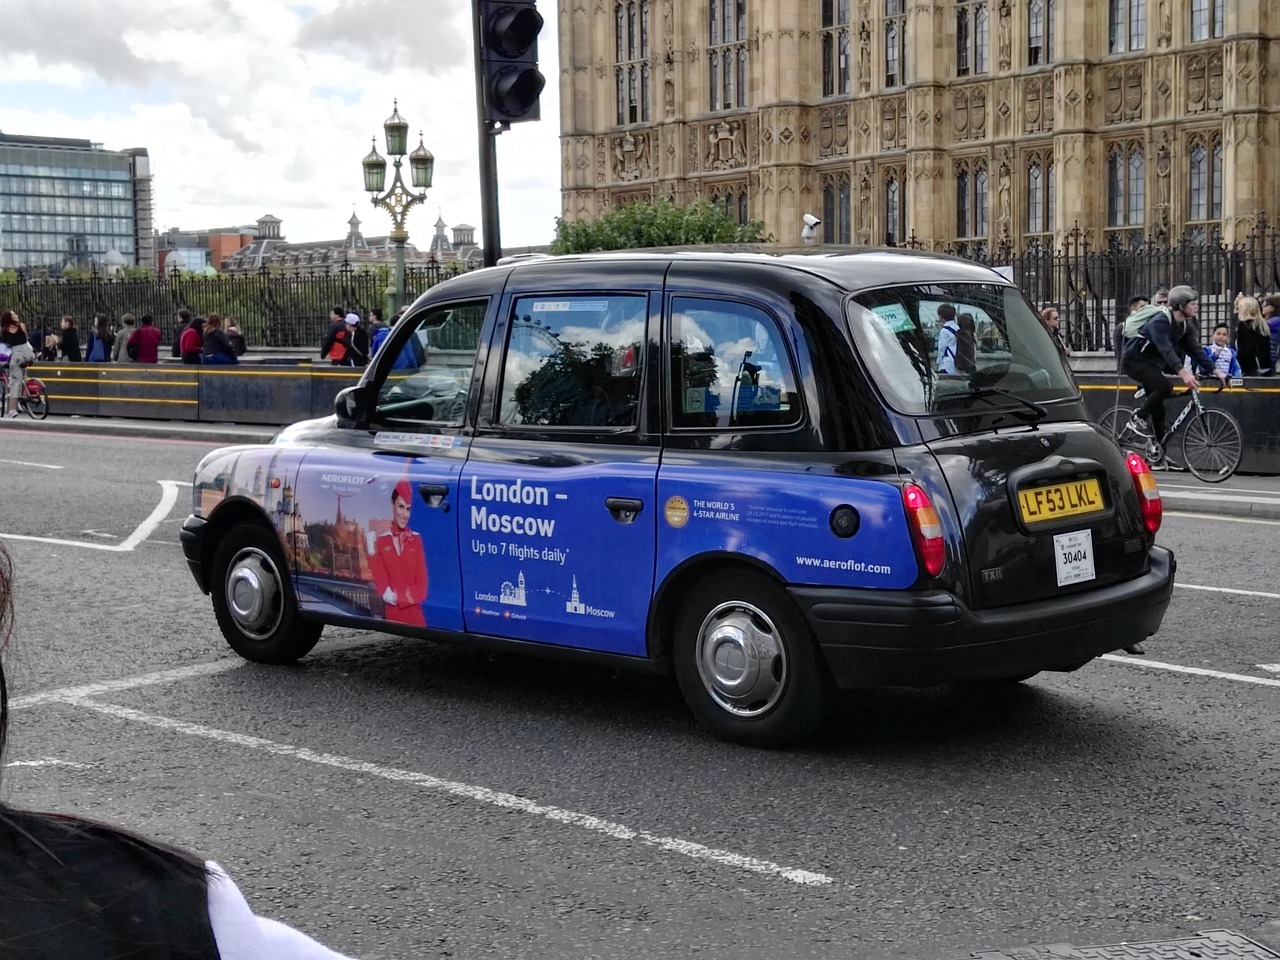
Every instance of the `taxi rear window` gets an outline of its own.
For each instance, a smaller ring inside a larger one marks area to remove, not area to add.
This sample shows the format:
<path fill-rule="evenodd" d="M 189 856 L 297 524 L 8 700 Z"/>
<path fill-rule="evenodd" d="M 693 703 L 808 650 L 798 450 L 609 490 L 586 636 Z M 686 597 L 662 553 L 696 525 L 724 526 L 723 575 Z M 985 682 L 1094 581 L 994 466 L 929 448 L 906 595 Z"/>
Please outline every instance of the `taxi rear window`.
<path fill-rule="evenodd" d="M 848 302 L 847 321 L 854 343 L 886 401 L 898 412 L 917 415 L 975 412 L 1024 400 L 1036 402 L 1075 397 L 1077 392 L 1064 361 L 1042 323 L 1018 289 L 999 283 L 943 283 L 895 286 L 863 292 Z M 1014 395 L 1010 397 L 993 396 L 986 388 Z"/>

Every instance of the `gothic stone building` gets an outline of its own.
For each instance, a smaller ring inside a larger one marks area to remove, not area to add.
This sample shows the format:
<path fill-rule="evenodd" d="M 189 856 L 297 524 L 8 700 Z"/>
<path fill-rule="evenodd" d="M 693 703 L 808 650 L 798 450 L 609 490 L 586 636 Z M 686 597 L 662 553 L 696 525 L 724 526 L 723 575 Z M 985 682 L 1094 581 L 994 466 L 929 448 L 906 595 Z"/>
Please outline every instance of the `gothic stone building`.
<path fill-rule="evenodd" d="M 821 216 L 820 240 L 897 245 L 912 239 L 977 252 L 1006 239 L 1016 247 L 1058 242 L 1077 225 L 1092 243 L 1132 243 L 1142 238 L 1236 241 L 1264 214 L 1280 217 L 1280 167 L 1269 147 L 1280 149 L 1280 2 L 1273 0 L 704 0 L 578 0 L 560 5 L 562 206 L 567 219 L 592 218 L 610 206 L 643 198 L 714 199 L 739 219 L 760 219 L 780 243 L 796 243 L 805 212 Z"/>

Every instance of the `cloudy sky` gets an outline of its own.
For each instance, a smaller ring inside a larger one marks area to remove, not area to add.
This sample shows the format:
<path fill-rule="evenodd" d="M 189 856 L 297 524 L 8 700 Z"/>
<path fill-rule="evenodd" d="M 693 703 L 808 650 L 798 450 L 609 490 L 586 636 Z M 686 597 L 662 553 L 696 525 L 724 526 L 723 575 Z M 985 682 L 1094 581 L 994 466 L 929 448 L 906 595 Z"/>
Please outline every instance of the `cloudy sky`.
<path fill-rule="evenodd" d="M 420 128 L 437 162 L 429 200 L 409 215 L 410 240 L 424 245 L 438 215 L 447 223 L 481 225 L 469 3 L 446 0 L 0 0 L 0 132 L 85 138 L 111 149 L 146 146 L 153 161 L 157 228 L 197 229 L 251 223 L 267 212 L 281 218 L 287 239 L 299 241 L 342 237 L 354 207 L 368 236 L 387 234 L 391 218 L 372 206 L 362 188 L 360 162 L 376 132 L 384 154 L 381 124 L 391 113 L 393 98 L 411 127 L 411 148 Z M 547 2 L 540 9 L 547 21 L 539 42 L 540 68 L 549 81 L 541 100 L 542 122 L 518 124 L 498 138 L 502 242 L 509 247 L 550 242 L 559 208 L 558 113 L 555 4 Z"/>

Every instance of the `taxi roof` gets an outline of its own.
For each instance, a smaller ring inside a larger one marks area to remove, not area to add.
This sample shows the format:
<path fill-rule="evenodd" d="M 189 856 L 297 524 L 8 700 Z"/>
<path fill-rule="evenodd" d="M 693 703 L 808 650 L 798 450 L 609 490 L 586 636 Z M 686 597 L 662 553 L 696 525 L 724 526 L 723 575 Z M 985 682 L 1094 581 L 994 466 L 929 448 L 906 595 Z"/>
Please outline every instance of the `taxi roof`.
<path fill-rule="evenodd" d="M 826 245 L 818 246 L 782 246 L 775 244 L 725 244 L 721 245 L 678 246 L 560 255 L 546 255 L 510 263 L 513 273 L 528 268 L 545 268 L 551 264 L 578 265 L 624 261 L 635 262 L 658 260 L 669 262 L 696 262 L 782 266 L 812 274 L 849 290 L 895 284 L 938 282 L 976 282 L 1012 285 L 1010 281 L 990 268 L 956 256 L 908 249 Z"/>

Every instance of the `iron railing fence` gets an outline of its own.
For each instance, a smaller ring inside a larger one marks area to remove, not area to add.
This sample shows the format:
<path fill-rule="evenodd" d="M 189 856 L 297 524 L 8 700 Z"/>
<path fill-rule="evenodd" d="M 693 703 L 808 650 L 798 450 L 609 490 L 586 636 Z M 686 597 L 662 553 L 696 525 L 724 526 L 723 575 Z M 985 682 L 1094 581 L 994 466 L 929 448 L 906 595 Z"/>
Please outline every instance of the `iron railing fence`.
<path fill-rule="evenodd" d="M 1061 313 L 1063 334 L 1073 351 L 1111 351 L 1115 325 L 1128 311 L 1128 302 L 1133 295 L 1151 296 L 1158 288 L 1187 283 L 1200 293 L 1200 334 L 1204 341 L 1215 324 L 1226 321 L 1234 327 L 1234 300 L 1237 293 L 1258 297 L 1280 292 L 1280 227 L 1262 217 L 1243 241 L 1233 244 L 1199 242 L 1191 236 L 1174 243 L 1142 238 L 1125 245 L 1118 235 L 1110 235 L 1106 247 L 1092 247 L 1086 234 L 1077 228 L 1069 232 L 1057 249 L 1032 242 L 1019 251 L 1008 241 L 983 250 L 960 247 L 944 247 L 942 252 L 955 253 L 988 266 L 1011 268 L 1014 281 L 1037 307 L 1054 305 Z M 906 246 L 924 246 L 913 238 Z"/>
<path fill-rule="evenodd" d="M 1105 247 L 1093 247 L 1084 231 L 1072 229 L 1057 248 L 1030 240 L 1021 250 L 1008 241 L 977 249 L 969 245 L 943 246 L 942 252 L 955 253 L 990 267 L 1010 267 L 1014 281 L 1038 307 L 1053 304 L 1061 313 L 1064 336 L 1074 351 L 1110 351 L 1115 325 L 1126 311 L 1129 297 L 1184 282 L 1196 288 L 1201 296 L 1201 335 L 1205 339 L 1215 323 L 1232 321 L 1235 293 L 1257 296 L 1280 292 L 1280 227 L 1261 217 L 1244 241 L 1230 245 L 1186 238 L 1174 243 L 1148 239 L 1126 244 L 1113 234 Z M 252 346 L 272 348 L 319 347 L 333 306 L 362 313 L 385 302 L 387 270 L 345 265 L 310 273 L 282 273 L 265 268 L 257 273 L 204 277 L 179 274 L 159 279 L 116 279 L 94 275 L 85 280 L 31 280 L 0 284 L 0 309 L 16 307 L 32 332 L 56 332 L 62 315 L 72 315 L 83 328 L 97 312 L 105 314 L 116 328 L 123 313 L 152 314 L 169 344 L 175 334 L 177 311 L 185 306 L 198 316 L 212 312 L 235 317 Z M 467 267 L 453 262 L 406 269 L 406 290 L 409 299 Z M 913 236 L 904 246 L 920 249 L 926 245 Z"/>
<path fill-rule="evenodd" d="M 251 346 L 271 348 L 319 347 L 327 330 L 330 312 L 334 306 L 366 316 L 371 308 L 384 305 L 389 276 L 385 269 L 358 268 L 345 264 L 334 269 L 305 273 L 282 273 L 266 269 L 250 274 L 199 276 L 177 273 L 161 278 L 126 279 L 94 275 L 82 280 L 27 280 L 0 284 L 0 309 L 16 308 L 33 334 L 57 333 L 63 316 L 73 316 L 84 340 L 95 314 L 104 314 L 117 331 L 124 313 L 153 316 L 166 344 L 172 343 L 178 327 L 177 311 L 185 307 L 198 317 L 213 312 L 235 319 Z M 405 289 L 409 301 L 426 289 L 467 269 L 463 263 L 448 263 L 406 268 Z"/>

